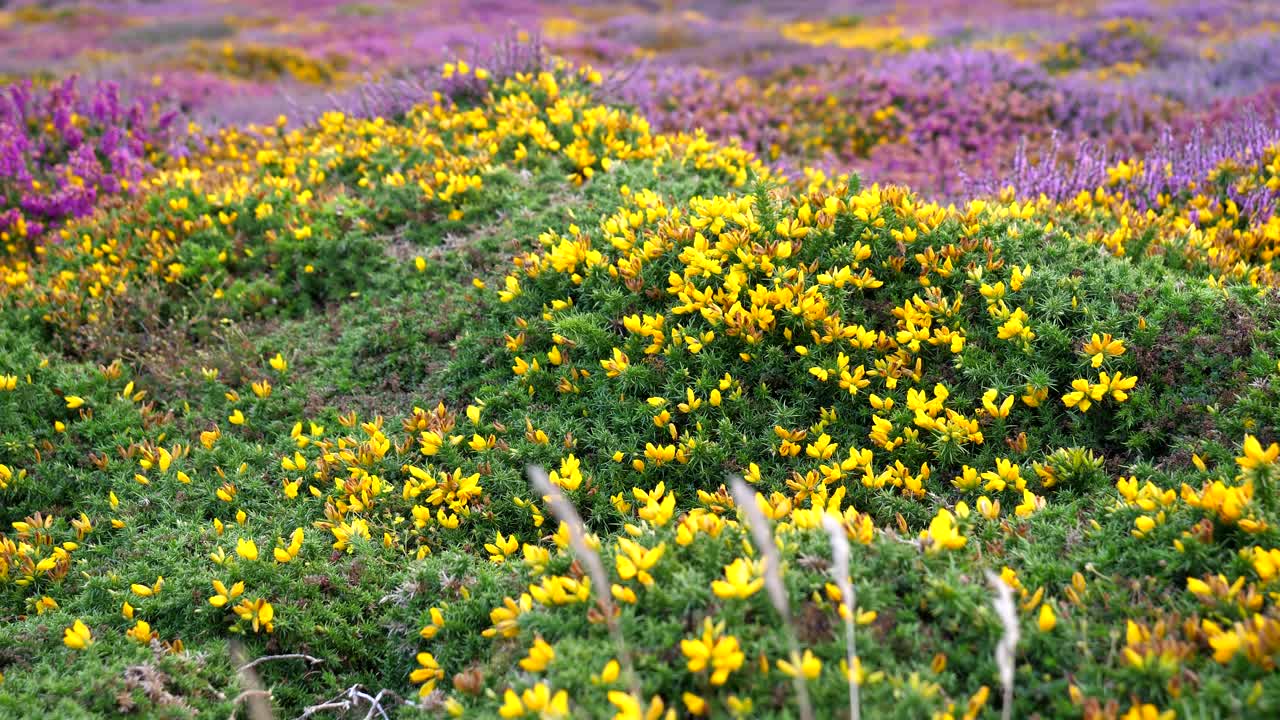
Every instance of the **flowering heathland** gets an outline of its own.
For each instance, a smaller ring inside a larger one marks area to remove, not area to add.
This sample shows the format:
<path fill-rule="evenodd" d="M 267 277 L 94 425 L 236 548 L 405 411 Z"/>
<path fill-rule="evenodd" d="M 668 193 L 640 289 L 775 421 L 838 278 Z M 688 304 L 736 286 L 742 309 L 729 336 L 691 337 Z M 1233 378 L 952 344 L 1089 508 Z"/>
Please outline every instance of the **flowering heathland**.
<path fill-rule="evenodd" d="M 760 16 L 714 7 L 641 26 L 587 7 L 545 25 L 550 45 L 602 58 L 603 70 L 518 46 L 443 60 L 419 81 L 382 79 L 324 110 L 202 128 L 143 104 L 127 119 L 105 85 L 96 100 L 20 85 L 48 120 L 15 120 L 8 214 L 0 292 L 0 715 L 220 714 L 667 718 L 682 717 L 1270 717 L 1280 699 L 1280 328 L 1275 261 L 1280 152 L 1262 114 L 1245 115 L 1246 135 L 1216 136 L 1174 125 L 1153 141 L 1148 126 L 1184 112 L 1116 88 L 1150 68 L 1213 60 L 1195 49 L 1232 30 L 1208 20 L 1193 39 L 1161 18 L 1082 14 L 1048 36 L 985 37 L 965 51 L 939 47 L 962 31 L 895 18 L 788 17 L 774 28 L 788 50 L 770 50 Z M 330 11 L 376 24 L 381 4 L 324 7 L 282 48 L 189 46 L 181 61 L 238 81 L 346 83 L 347 60 L 317 71 Z M 779 65 L 731 78 L 724 65 L 678 68 L 717 21 L 752 27 L 751 63 L 770 51 Z M 929 176 L 928 162 L 990 159 L 922 194 L 857 163 L 899 152 L 898 180 Z M 19 10 L 4 23 L 110 23 L 107 15 Z M 1074 157 L 1040 144 L 1058 130 L 1062 140 L 1095 139 Z M 74 191 L 82 204 L 42 216 L 35 211 Z M 58 154 L 73 136 L 98 165 Z M 654 62 L 628 77 L 610 71 L 644 54 Z M 687 88 L 691 105 L 652 94 L 656 87 Z"/>

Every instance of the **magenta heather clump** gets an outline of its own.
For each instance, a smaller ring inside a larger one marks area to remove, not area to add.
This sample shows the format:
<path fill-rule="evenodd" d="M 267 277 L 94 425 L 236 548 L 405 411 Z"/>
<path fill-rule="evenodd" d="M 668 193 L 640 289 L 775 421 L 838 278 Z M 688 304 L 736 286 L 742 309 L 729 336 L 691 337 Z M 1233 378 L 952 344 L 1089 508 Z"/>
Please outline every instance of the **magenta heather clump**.
<path fill-rule="evenodd" d="M 0 230 L 13 237 L 33 240 L 65 220 L 90 214 L 102 198 L 132 191 L 162 155 L 176 150 L 183 130 L 174 111 L 163 111 L 141 100 L 123 102 L 116 83 L 82 83 L 72 77 L 45 89 L 28 81 L 7 86 L 0 94 L 0 192 L 4 199 L 4 210 L 0 214 Z"/>

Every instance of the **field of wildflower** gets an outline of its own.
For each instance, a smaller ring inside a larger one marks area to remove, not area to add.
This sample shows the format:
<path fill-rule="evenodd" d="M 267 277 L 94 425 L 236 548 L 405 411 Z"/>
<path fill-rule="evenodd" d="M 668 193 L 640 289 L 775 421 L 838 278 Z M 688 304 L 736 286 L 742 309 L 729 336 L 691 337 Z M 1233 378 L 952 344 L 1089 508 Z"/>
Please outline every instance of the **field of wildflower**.
<path fill-rule="evenodd" d="M 329 0 L 17 0 L 0 14 L 0 718 L 799 718 L 1186 720 L 1280 717 L 1280 5 L 1242 0 L 997 0 L 604 2 Z"/>

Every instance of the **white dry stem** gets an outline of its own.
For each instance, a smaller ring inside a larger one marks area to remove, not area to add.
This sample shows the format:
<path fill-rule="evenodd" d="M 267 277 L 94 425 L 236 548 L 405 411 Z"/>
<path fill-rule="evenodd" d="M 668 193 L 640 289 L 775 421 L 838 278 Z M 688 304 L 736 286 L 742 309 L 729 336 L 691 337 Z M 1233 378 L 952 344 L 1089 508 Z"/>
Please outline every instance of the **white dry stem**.
<path fill-rule="evenodd" d="M 845 624 L 850 712 L 851 720 L 860 720 L 860 690 L 857 677 L 858 661 L 855 640 L 856 595 L 849 571 L 850 557 L 850 547 L 843 523 L 830 515 L 823 513 L 823 526 L 829 537 L 832 550 L 832 563 L 831 572 L 834 580 L 841 593 L 845 611 Z"/>
<path fill-rule="evenodd" d="M 344 717 L 355 717 L 350 715 L 351 711 L 360 709 L 366 704 L 369 708 L 363 720 L 390 720 L 387 708 L 383 706 L 384 698 L 392 698 L 402 705 L 414 707 L 414 703 L 404 700 L 390 690 L 382 689 L 375 695 L 370 695 L 358 684 L 352 686 L 333 698 L 325 702 L 306 707 L 297 720 L 307 720 L 322 713 L 339 712 Z"/>
<path fill-rule="evenodd" d="M 256 663 L 244 663 L 243 645 L 237 640 L 233 639 L 228 646 L 233 662 L 239 666 L 237 673 L 246 691 L 236 698 L 236 706 L 241 701 L 245 702 L 247 712 L 251 720 L 273 720 L 274 716 L 272 711 L 270 691 L 264 689 L 254 668 Z M 233 719 L 236 713 L 233 705 Z"/>
<path fill-rule="evenodd" d="M 260 657 L 241 666 L 237 672 L 244 672 L 260 664 L 272 661 L 296 659 L 304 660 L 313 666 L 325 662 L 321 659 L 299 653 L 288 653 L 290 654 L 270 655 Z"/>
<path fill-rule="evenodd" d="M 526 467 L 526 471 L 534 488 L 542 497 L 554 517 L 565 523 L 569 530 L 570 544 L 574 552 L 583 563 L 593 583 L 597 586 L 596 595 L 605 615 L 606 624 L 617 651 L 620 664 L 627 677 L 634 697 L 643 704 L 639 683 L 626 645 L 615 617 L 615 607 L 611 594 L 609 576 L 598 554 L 586 542 L 585 526 L 574 506 L 560 491 L 559 487 L 551 482 L 544 468 L 531 464 Z"/>
<path fill-rule="evenodd" d="M 1019 625 L 1012 590 L 999 576 L 987 570 L 987 579 L 994 593 L 992 604 L 1003 626 L 1003 634 L 997 645 L 995 657 L 999 670 L 1004 693 L 1003 698 L 1002 719 L 1009 720 L 1012 716 L 1016 647 L 1019 637 Z"/>
<path fill-rule="evenodd" d="M 780 616 L 787 636 L 792 663 L 799 666 L 801 656 L 798 641 L 791 618 L 787 594 L 780 573 L 780 558 L 769 521 L 760 510 L 756 502 L 755 491 L 739 476 L 731 475 L 729 479 L 731 493 L 737 506 L 746 517 L 748 529 L 763 558 L 763 576 L 765 589 L 771 603 Z M 792 677 L 802 720 L 812 720 L 813 713 L 808 694 L 806 682 L 800 671 Z"/>

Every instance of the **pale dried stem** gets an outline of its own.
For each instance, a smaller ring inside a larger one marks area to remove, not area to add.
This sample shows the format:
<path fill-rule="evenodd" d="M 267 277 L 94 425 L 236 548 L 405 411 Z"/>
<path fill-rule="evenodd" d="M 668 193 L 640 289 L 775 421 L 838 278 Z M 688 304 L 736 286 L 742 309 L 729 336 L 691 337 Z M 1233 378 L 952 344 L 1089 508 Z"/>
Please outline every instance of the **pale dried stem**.
<path fill-rule="evenodd" d="M 831 571 L 837 586 L 840 590 L 845 611 L 845 624 L 850 712 L 851 720 L 860 720 L 860 690 L 857 678 L 858 661 L 855 640 L 855 631 L 856 595 L 849 571 L 850 547 L 843 523 L 824 512 L 823 517 L 823 525 L 830 538 L 833 559 Z"/>
<path fill-rule="evenodd" d="M 792 622 L 787 595 L 780 573 L 780 558 L 770 524 L 756 504 L 755 493 L 740 476 L 729 476 L 730 488 L 736 505 L 746 517 L 747 527 L 763 557 L 763 577 L 766 591 L 771 603 L 780 616 L 787 639 L 792 663 L 799 666 L 801 655 L 798 640 Z M 802 720 L 812 720 L 813 712 L 808 693 L 806 681 L 801 672 L 797 671 L 792 678 Z"/>
<path fill-rule="evenodd" d="M 272 661 L 294 659 L 299 659 L 307 661 L 311 665 L 316 665 L 325 662 L 321 659 L 304 654 L 296 653 L 291 654 L 269 655 L 260 657 L 240 667 L 237 672 L 243 672 L 263 663 Z"/>
<path fill-rule="evenodd" d="M 369 708 L 363 720 L 373 720 L 376 716 L 385 720 L 390 720 L 390 716 L 383 704 L 384 696 L 389 696 L 396 699 L 402 705 L 413 705 L 405 701 L 392 691 L 385 689 L 381 690 L 375 695 L 370 695 L 357 684 L 352 686 L 337 696 L 325 702 L 305 708 L 303 714 L 296 720 L 306 720 L 319 714 L 334 711 L 339 711 L 345 713 L 367 704 Z"/>
<path fill-rule="evenodd" d="M 270 701 L 270 692 L 264 689 L 256 673 L 253 669 L 254 662 L 243 664 L 243 646 L 237 641 L 233 640 L 230 644 L 230 652 L 233 660 L 239 667 L 237 672 L 242 682 L 247 688 L 241 695 L 244 699 L 249 717 L 253 720 L 273 720 L 273 714 Z"/>
<path fill-rule="evenodd" d="M 1016 646 L 1019 638 L 1019 629 L 1017 613 L 1014 602 L 1012 589 L 995 573 L 987 571 L 986 577 L 994 593 L 992 604 L 1002 624 L 1004 632 L 996 647 L 996 660 L 1003 688 L 1003 697 L 1002 720 L 1008 720 L 1012 718 L 1014 686 Z"/>
<path fill-rule="evenodd" d="M 542 467 L 531 464 L 525 468 L 535 490 L 540 494 L 554 516 L 568 527 L 571 547 L 586 567 L 588 573 L 596 587 L 597 599 L 604 613 L 606 626 L 617 651 L 619 662 L 631 688 L 631 692 L 638 702 L 644 702 L 629 651 L 615 617 L 615 607 L 611 595 L 609 577 L 599 556 L 586 542 L 585 526 L 574 506 L 560 491 L 559 487 L 552 483 Z"/>

